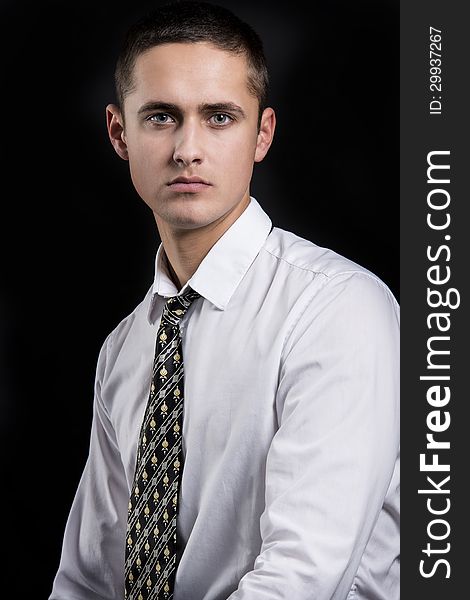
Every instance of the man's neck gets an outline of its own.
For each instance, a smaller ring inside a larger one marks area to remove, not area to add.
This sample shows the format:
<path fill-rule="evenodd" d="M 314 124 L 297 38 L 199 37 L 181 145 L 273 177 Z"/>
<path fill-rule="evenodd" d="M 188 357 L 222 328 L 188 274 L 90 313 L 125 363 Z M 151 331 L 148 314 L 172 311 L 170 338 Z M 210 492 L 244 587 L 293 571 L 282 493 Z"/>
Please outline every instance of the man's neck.
<path fill-rule="evenodd" d="M 200 228 L 192 229 L 180 229 L 176 230 L 156 217 L 157 225 L 164 249 L 164 258 L 170 277 L 179 291 L 196 271 L 202 261 L 213 246 L 238 218 L 250 203 L 249 195 L 229 212 L 216 221 Z"/>

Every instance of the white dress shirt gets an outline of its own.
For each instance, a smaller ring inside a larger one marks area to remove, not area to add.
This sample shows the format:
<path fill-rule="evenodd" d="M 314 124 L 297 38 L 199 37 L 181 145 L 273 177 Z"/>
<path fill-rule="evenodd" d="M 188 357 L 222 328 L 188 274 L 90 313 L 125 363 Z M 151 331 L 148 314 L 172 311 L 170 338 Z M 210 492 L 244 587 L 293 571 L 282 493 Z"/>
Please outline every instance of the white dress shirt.
<path fill-rule="evenodd" d="M 176 529 L 184 549 L 176 576 L 174 600 L 393 600 L 399 599 L 399 307 L 389 288 L 373 273 L 338 254 L 275 226 L 253 196 L 247 208 L 210 250 L 186 285 L 179 291 L 165 270 L 161 243 L 157 252 L 155 281 L 143 300 L 108 336 L 98 358 L 90 452 L 66 526 L 61 560 L 50 600 L 122 600 L 127 507 L 134 474 L 139 433 L 149 393 L 156 337 L 165 298 L 183 293 L 188 285 L 200 294 L 181 321 L 185 377 L 183 432 L 184 464 Z"/>

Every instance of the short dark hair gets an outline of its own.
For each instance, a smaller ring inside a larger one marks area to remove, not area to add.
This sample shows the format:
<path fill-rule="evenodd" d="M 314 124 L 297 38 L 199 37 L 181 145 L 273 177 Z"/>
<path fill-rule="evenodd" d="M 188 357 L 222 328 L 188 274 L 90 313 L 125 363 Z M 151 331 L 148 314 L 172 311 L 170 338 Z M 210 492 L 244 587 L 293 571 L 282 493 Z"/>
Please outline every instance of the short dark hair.
<path fill-rule="evenodd" d="M 259 119 L 267 104 L 268 82 L 268 73 L 266 60 L 261 39 L 255 31 L 226 8 L 205 2 L 180 1 L 164 4 L 141 18 L 128 31 L 118 58 L 115 73 L 115 82 L 117 101 L 123 114 L 125 96 L 132 91 L 134 85 L 133 72 L 137 57 L 154 46 L 169 43 L 184 43 L 207 42 L 220 49 L 239 54 L 245 54 L 248 64 L 248 89 L 259 101 Z"/>

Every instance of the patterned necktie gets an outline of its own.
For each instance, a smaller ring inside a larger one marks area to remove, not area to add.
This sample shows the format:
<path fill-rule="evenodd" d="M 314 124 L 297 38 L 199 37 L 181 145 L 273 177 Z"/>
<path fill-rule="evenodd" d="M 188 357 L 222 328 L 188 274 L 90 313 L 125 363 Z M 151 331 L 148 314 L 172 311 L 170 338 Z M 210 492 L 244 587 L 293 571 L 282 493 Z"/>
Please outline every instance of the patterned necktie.
<path fill-rule="evenodd" d="M 177 566 L 176 543 L 176 522 L 179 484 L 182 470 L 182 429 L 183 417 L 184 375 L 180 322 L 193 300 L 201 295 L 190 288 L 184 295 L 169 298 L 165 304 L 157 337 L 150 394 L 140 433 L 135 475 L 129 503 L 128 512 L 125 570 L 125 599 L 130 600 L 170 600 L 173 596 L 174 584 Z"/>

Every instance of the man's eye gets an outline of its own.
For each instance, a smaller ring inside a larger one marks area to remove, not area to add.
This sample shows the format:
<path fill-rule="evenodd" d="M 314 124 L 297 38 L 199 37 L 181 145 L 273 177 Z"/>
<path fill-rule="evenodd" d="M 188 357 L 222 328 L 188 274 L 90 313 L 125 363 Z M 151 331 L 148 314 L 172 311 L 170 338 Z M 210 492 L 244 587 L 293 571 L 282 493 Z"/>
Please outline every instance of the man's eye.
<path fill-rule="evenodd" d="M 214 114 L 211 118 L 212 122 L 216 125 L 220 126 L 221 125 L 225 125 L 234 120 L 233 119 L 233 118 L 226 114 L 222 113 L 217 113 L 219 114 Z"/>
<path fill-rule="evenodd" d="M 172 122 L 173 122 L 173 120 L 171 116 L 165 113 L 159 113 L 151 115 L 149 118 L 148 116 L 148 121 L 159 124 L 166 124 Z"/>

